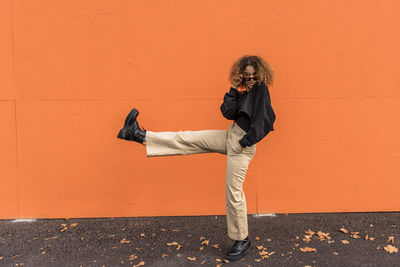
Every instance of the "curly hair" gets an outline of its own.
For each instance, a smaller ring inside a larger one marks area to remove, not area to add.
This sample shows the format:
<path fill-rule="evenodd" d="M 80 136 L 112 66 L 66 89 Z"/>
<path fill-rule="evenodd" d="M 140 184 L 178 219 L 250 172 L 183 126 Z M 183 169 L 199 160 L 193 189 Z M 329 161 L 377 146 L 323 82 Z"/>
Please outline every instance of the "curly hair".
<path fill-rule="evenodd" d="M 235 61 L 232 66 L 230 70 L 228 79 L 233 85 L 235 77 L 236 79 L 239 75 L 243 75 L 245 68 L 249 65 L 253 66 L 255 70 L 256 74 L 260 78 L 258 82 L 264 81 L 267 86 L 271 86 L 273 84 L 274 72 L 270 66 L 265 60 L 258 56 L 252 55 L 245 55 Z"/>

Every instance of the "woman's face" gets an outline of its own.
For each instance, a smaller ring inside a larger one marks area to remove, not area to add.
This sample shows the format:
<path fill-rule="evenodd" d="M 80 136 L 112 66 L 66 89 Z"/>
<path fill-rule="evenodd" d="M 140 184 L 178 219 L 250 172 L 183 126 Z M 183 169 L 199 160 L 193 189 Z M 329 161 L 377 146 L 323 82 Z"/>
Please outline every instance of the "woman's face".
<path fill-rule="evenodd" d="M 254 67 L 250 65 L 247 65 L 244 71 L 244 77 L 245 83 L 246 85 L 249 89 L 253 87 L 256 82 L 256 74 Z"/>

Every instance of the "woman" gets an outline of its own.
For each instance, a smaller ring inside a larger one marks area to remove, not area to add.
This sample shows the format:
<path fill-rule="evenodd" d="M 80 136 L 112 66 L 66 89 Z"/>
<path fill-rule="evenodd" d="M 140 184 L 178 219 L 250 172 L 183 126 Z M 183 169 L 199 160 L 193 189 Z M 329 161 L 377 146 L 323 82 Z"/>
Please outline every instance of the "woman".
<path fill-rule="evenodd" d="M 165 132 L 151 132 L 140 128 L 137 121 L 138 109 L 133 109 L 127 116 L 124 126 L 118 134 L 118 138 L 135 141 L 146 146 L 147 157 L 156 156 L 181 155 L 204 153 L 219 153 L 227 155 L 226 184 L 226 207 L 228 236 L 235 241 L 233 246 L 226 258 L 231 261 L 240 260 L 250 250 L 250 241 L 248 237 L 247 210 L 243 186 L 248 167 L 256 151 L 256 143 L 263 139 L 269 132 L 274 130 L 275 114 L 272 108 L 268 88 L 273 83 L 273 69 L 260 57 L 247 55 L 238 59 L 231 67 L 229 79 L 232 84 L 229 92 L 225 94 L 220 110 L 225 118 L 234 121 L 227 130 L 212 130 Z"/>

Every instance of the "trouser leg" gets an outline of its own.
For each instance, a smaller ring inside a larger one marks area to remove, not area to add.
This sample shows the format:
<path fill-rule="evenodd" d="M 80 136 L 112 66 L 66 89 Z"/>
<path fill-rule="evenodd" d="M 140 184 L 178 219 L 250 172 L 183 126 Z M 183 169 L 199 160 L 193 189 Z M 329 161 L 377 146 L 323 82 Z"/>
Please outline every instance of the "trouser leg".
<path fill-rule="evenodd" d="M 227 165 L 225 181 L 226 181 L 226 207 L 228 235 L 232 240 L 242 240 L 248 236 L 247 213 L 246 201 L 243 189 L 243 185 L 248 167 L 256 151 L 256 145 L 242 149 L 239 142 L 245 132 L 235 124 L 231 124 L 228 131 L 224 130 L 179 131 L 177 132 L 156 132 L 146 131 L 146 151 L 148 157 L 157 156 L 180 155 L 215 152 L 227 155 Z"/>
<path fill-rule="evenodd" d="M 230 130 L 227 138 L 227 159 L 226 182 L 226 204 L 227 222 L 228 236 L 234 240 L 242 240 L 248 236 L 247 206 L 243 186 L 248 167 L 256 151 L 256 144 L 250 147 L 242 148 L 238 142 L 245 133 L 245 132 L 235 125 L 232 130 L 230 126 Z"/>
<path fill-rule="evenodd" d="M 189 131 L 167 132 L 158 132 L 146 131 L 146 151 L 148 157 L 158 156 L 179 155 L 206 153 L 217 153 L 226 154 L 227 152 L 226 146 L 227 132 L 226 130 L 202 130 L 198 131 Z"/>

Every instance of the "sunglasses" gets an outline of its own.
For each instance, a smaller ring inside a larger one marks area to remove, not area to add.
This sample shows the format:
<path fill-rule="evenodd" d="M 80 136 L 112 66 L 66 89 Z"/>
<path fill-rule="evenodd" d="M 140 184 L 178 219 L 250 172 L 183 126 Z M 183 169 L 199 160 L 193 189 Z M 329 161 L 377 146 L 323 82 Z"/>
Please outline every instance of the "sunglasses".
<path fill-rule="evenodd" d="M 251 77 L 246 75 L 243 77 L 245 81 L 250 81 L 251 80 L 258 81 L 259 80 L 259 76 L 255 76 Z"/>

